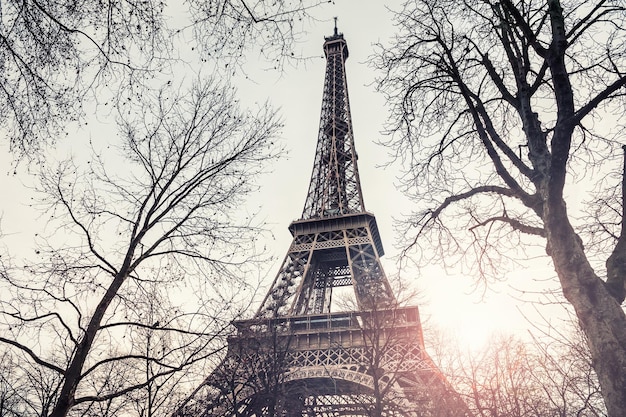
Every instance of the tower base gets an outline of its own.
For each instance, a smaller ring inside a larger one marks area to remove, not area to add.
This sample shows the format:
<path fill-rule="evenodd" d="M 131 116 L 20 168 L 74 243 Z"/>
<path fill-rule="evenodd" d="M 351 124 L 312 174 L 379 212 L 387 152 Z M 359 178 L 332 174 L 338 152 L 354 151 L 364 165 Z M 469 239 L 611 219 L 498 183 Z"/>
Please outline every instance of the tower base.
<path fill-rule="evenodd" d="M 275 416 L 294 417 L 317 416 L 396 416 L 461 417 L 466 415 L 464 406 L 424 350 L 418 307 L 404 307 L 395 309 L 299 316 L 271 319 L 256 319 L 236 321 L 237 334 L 229 339 L 227 354 L 220 366 L 209 376 L 179 416 L 210 416 L 214 417 L 241 416 Z"/>

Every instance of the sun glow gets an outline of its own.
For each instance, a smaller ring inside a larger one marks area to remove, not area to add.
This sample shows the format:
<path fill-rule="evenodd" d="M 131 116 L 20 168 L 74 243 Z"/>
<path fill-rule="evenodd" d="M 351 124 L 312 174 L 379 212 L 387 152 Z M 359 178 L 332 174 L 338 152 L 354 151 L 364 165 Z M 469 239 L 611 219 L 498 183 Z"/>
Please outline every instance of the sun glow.
<path fill-rule="evenodd" d="M 514 300 L 504 291 L 497 293 L 491 291 L 485 294 L 478 294 L 473 291 L 467 280 L 446 277 L 445 280 L 450 279 L 449 284 L 454 279 L 454 285 L 447 285 L 441 282 L 430 286 L 430 296 L 427 304 L 419 308 L 428 318 L 429 325 L 446 336 L 451 344 L 458 346 L 460 353 L 466 353 L 472 355 L 488 350 L 491 339 L 498 335 L 506 335 L 519 334 L 527 324 L 515 306 Z"/>
<path fill-rule="evenodd" d="M 496 330 L 489 322 L 485 320 L 482 314 L 478 314 L 476 318 L 466 317 L 454 325 L 451 331 L 453 331 L 462 352 L 466 351 L 471 354 L 485 350 L 488 346 L 489 340 Z"/>

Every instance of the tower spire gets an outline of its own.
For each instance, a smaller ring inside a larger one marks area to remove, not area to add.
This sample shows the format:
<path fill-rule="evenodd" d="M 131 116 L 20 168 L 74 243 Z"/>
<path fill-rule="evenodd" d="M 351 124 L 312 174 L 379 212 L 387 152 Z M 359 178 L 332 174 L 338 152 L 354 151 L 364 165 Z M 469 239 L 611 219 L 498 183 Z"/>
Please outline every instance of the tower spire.
<path fill-rule="evenodd" d="M 320 218 L 364 212 L 365 208 L 359 177 L 350 110 L 345 64 L 349 54 L 347 44 L 342 34 L 338 33 L 335 19 L 334 35 L 326 37 L 323 47 L 326 58 L 326 67 L 319 130 L 314 164 L 307 196 L 301 219 Z"/>

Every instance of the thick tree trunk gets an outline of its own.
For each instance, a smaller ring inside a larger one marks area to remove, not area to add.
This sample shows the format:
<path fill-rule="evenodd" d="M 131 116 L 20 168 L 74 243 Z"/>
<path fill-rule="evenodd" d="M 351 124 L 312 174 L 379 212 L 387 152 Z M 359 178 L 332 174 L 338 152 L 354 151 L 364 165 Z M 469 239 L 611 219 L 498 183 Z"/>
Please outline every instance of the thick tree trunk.
<path fill-rule="evenodd" d="M 614 298 L 621 304 L 626 298 L 626 145 L 623 145 L 622 148 L 624 152 L 621 191 L 621 203 L 622 207 L 621 216 L 622 217 L 620 226 L 621 230 L 613 251 L 606 261 L 607 275 L 607 279 L 606 284 L 609 291 Z"/>
<path fill-rule="evenodd" d="M 617 301 L 609 292 L 603 282 L 595 273 L 586 258 L 581 241 L 568 221 L 564 201 L 557 205 L 550 204 L 546 211 L 546 228 L 550 253 L 560 280 L 564 295 L 574 308 L 582 329 L 587 337 L 593 360 L 593 366 L 598 376 L 606 406 L 610 417 L 626 417 L 626 315 Z"/>
<path fill-rule="evenodd" d="M 581 327 L 587 338 L 593 361 L 593 366 L 598 376 L 603 396 L 610 417 L 626 417 L 626 316 L 619 303 L 609 291 L 604 281 L 597 276 L 586 257 L 581 239 L 575 232 L 569 221 L 566 205 L 563 197 L 573 133 L 576 125 L 574 95 L 565 57 L 569 45 L 563 11 L 559 0 L 549 0 L 548 5 L 552 34 L 552 42 L 545 57 L 552 75 L 557 111 L 557 122 L 551 138 L 551 156 L 549 162 L 549 175 L 536 183 L 544 200 L 543 217 L 549 252 L 560 280 L 564 296 L 573 306 Z"/>

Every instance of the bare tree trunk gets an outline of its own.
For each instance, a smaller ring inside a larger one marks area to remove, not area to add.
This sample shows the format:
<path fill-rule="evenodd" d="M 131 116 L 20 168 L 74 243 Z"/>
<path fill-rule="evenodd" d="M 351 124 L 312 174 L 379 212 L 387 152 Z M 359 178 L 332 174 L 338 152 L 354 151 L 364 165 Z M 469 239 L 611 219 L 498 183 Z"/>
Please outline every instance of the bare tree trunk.
<path fill-rule="evenodd" d="M 127 274 L 118 273 L 105 294 L 96 308 L 82 339 L 77 346 L 74 356 L 69 364 L 65 373 L 65 378 L 57 401 L 49 417 L 64 417 L 74 404 L 75 394 L 77 386 L 81 379 L 83 366 L 90 352 L 104 316 L 110 304 L 124 282 Z"/>
<path fill-rule="evenodd" d="M 600 278 L 596 276 L 583 253 L 581 242 L 568 222 L 560 216 L 556 218 L 547 217 L 548 240 L 553 261 L 565 296 L 575 309 L 581 327 L 587 336 L 593 360 L 593 365 L 599 379 L 609 415 L 613 417 L 623 416 L 626 411 L 626 334 L 626 318 L 619 304 L 606 288 Z"/>
<path fill-rule="evenodd" d="M 621 187 L 621 212 L 620 235 L 611 255 L 607 259 L 606 263 L 607 273 L 607 279 L 606 284 L 611 295 L 621 304 L 626 298 L 626 145 L 623 145 L 622 147 L 624 154 L 623 159 L 623 165 Z"/>
<path fill-rule="evenodd" d="M 548 177 L 539 182 L 539 191 L 544 197 L 544 209 L 543 218 L 549 252 L 560 280 L 564 296 L 574 307 L 582 328 L 588 338 L 594 366 L 599 378 L 609 415 L 615 417 L 626 415 L 626 316 L 615 298 L 611 296 L 604 283 L 595 273 L 586 256 L 581 239 L 576 233 L 570 223 L 563 195 L 567 172 L 567 165 L 570 155 L 572 138 L 576 121 L 573 91 L 565 59 L 568 44 L 562 7 L 558 0 L 550 0 L 548 11 L 551 20 L 552 42 L 547 53 L 546 60 L 552 73 L 557 110 L 557 120 L 551 141 L 551 156 Z"/>

